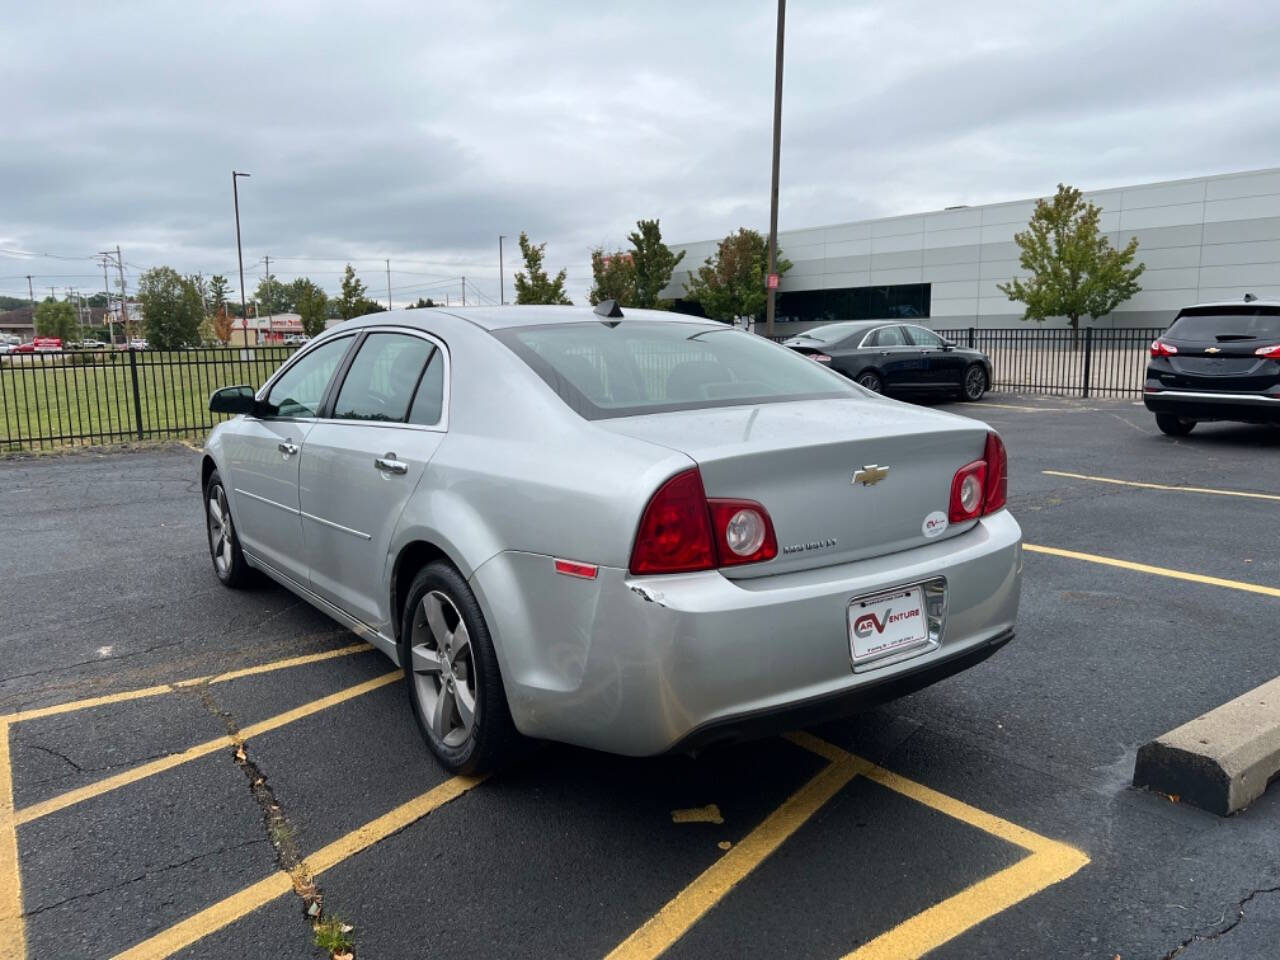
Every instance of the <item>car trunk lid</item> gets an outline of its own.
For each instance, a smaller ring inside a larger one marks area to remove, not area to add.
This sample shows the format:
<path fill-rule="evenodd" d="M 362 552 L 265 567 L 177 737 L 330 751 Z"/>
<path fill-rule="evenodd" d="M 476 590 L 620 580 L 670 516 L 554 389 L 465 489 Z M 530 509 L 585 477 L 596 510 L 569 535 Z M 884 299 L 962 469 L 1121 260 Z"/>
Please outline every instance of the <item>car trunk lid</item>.
<path fill-rule="evenodd" d="M 698 464 L 708 497 L 757 500 L 771 514 L 780 554 L 768 563 L 725 570 L 725 576 L 748 577 L 819 567 L 887 554 L 957 535 L 968 526 L 951 527 L 946 521 L 952 480 L 958 468 L 982 457 L 988 428 L 979 422 L 882 399 L 848 398 L 703 409 L 596 421 L 604 429 L 681 451 Z"/>

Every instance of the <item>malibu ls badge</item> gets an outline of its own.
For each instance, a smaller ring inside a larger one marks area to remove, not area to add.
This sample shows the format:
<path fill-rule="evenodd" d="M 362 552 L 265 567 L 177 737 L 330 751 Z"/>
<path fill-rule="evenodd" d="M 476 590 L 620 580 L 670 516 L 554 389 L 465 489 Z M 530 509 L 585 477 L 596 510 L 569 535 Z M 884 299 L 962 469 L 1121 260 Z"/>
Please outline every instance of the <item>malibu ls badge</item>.
<path fill-rule="evenodd" d="M 873 465 L 864 466 L 853 473 L 851 483 L 868 487 L 876 484 L 887 477 L 890 471 L 890 466 Z"/>

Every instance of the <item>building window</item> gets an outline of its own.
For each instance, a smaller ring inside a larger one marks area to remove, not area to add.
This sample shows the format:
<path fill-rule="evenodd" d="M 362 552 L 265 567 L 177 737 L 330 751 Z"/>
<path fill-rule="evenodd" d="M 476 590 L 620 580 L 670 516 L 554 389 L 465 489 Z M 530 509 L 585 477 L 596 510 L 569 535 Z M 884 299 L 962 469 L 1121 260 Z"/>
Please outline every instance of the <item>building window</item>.
<path fill-rule="evenodd" d="M 931 284 L 924 283 L 818 290 L 781 292 L 778 296 L 775 319 L 779 322 L 831 322 L 845 320 L 880 319 L 920 319 L 930 317 Z"/>

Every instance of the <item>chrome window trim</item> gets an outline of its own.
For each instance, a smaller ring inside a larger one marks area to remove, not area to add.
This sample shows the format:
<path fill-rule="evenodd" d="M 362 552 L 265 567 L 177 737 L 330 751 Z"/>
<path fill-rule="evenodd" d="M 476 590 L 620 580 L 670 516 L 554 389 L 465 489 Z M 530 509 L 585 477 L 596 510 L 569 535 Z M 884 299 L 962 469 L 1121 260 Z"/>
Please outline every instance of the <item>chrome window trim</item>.
<path fill-rule="evenodd" d="M 929 329 L 919 324 L 903 323 L 899 325 L 909 332 L 912 330 L 921 330 L 938 339 L 939 343 L 926 345 L 922 344 L 913 344 L 928 349 L 939 349 L 946 340 L 942 336 L 935 331 Z"/>
<path fill-rule="evenodd" d="M 403 422 L 380 421 L 332 417 L 316 418 L 316 422 L 345 425 L 414 430 L 432 433 L 447 433 L 451 410 L 451 357 L 446 342 L 437 336 L 421 329 L 387 324 L 380 324 L 361 328 L 359 332 L 364 334 L 381 333 L 395 333 L 416 336 L 433 344 L 443 355 L 445 363 L 442 380 L 442 399 L 440 420 L 436 424 L 426 425 Z"/>
<path fill-rule="evenodd" d="M 869 347 L 867 340 L 879 333 L 879 331 L 888 327 L 902 324 L 885 323 L 866 332 L 856 349 L 861 349 Z"/>
<path fill-rule="evenodd" d="M 357 330 L 314 339 L 291 355 L 264 384 L 255 395 L 255 400 L 264 402 L 278 379 L 310 352 L 336 340 L 357 336 L 360 331 Z M 314 422 L 319 418 L 313 417 L 267 417 L 263 418 L 249 417 L 262 422 L 287 422 L 310 423 Z M 345 357 L 345 353 L 339 361 L 339 367 Z"/>
<path fill-rule="evenodd" d="M 304 511 L 299 511 L 302 517 L 351 535 L 366 541 L 373 539 L 370 534 L 345 526 L 324 518 Z"/>
<path fill-rule="evenodd" d="M 297 509 L 237 487 L 233 488 L 235 493 L 263 503 L 286 511 L 294 515 L 300 515 L 300 511 Z"/>

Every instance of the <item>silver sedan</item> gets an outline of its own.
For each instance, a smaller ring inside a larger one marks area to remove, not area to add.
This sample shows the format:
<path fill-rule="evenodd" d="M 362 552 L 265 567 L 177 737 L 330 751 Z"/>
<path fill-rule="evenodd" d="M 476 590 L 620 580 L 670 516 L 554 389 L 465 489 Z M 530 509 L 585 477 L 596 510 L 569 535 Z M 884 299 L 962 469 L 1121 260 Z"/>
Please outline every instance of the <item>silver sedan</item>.
<path fill-rule="evenodd" d="M 1021 574 L 1020 528 L 1005 507 L 1007 463 L 1000 437 L 979 422 L 878 397 L 791 350 L 718 323 L 608 305 L 596 308 L 518 307 L 387 312 L 338 324 L 291 357 L 260 390 L 230 386 L 214 393 L 209 408 L 237 416 L 215 427 L 204 448 L 202 490 L 213 567 L 224 584 L 236 588 L 259 570 L 353 630 L 404 667 L 412 711 L 429 746 L 449 770 L 475 773 L 493 767 L 525 737 L 548 738 L 632 756 L 681 750 L 844 714 L 921 687 L 983 660 L 1013 636 Z"/>

